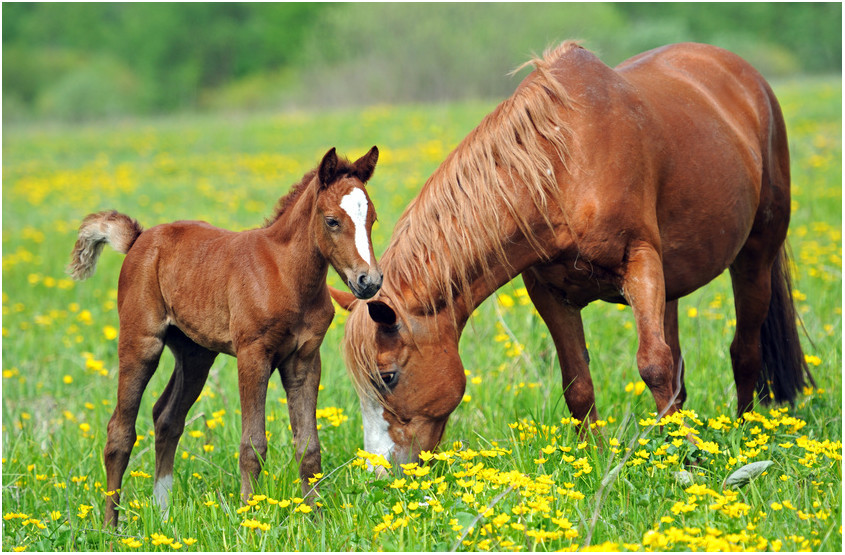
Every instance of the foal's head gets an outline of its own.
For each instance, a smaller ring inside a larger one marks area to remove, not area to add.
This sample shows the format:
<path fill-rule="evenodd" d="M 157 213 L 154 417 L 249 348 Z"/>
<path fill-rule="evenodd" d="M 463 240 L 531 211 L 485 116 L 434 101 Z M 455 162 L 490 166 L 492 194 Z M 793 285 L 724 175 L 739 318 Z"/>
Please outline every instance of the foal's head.
<path fill-rule="evenodd" d="M 382 274 L 375 259 L 371 239 L 371 228 L 376 219 L 376 214 L 365 188 L 365 184 L 372 175 L 378 158 L 378 149 L 374 146 L 368 153 L 353 163 L 339 159 L 334 148 L 328 151 L 322 160 L 316 174 L 318 192 L 311 224 L 319 250 L 346 283 L 355 296 L 361 299 L 369 299 L 381 288 Z"/>

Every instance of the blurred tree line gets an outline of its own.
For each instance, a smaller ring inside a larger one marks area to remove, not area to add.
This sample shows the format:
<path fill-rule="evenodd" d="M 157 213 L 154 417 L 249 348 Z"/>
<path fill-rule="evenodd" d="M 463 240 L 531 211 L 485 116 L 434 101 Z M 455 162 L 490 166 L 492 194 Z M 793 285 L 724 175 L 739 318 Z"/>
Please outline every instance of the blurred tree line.
<path fill-rule="evenodd" d="M 518 80 L 505 75 L 530 56 L 566 38 L 579 38 L 611 65 L 646 49 L 668 43 L 691 40 L 721 45 L 745 57 L 768 76 L 841 71 L 841 4 L 837 3 L 496 3 L 492 4 L 226 3 L 2 3 L 3 115 L 6 120 L 49 118 L 76 120 L 107 116 L 203 109 L 243 109 L 440 100 L 473 97 L 500 98 L 512 92 Z"/>

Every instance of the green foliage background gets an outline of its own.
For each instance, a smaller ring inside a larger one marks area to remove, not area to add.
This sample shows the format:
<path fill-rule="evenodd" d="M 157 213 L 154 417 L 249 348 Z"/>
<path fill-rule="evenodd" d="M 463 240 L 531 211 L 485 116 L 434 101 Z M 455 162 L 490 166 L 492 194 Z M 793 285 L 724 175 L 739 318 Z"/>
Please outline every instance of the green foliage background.
<path fill-rule="evenodd" d="M 39 118 L 74 120 L 190 109 L 253 109 L 505 97 L 514 85 L 501 77 L 538 50 L 567 38 L 579 38 L 611 65 L 651 47 L 686 40 L 715 43 L 745 56 L 769 77 L 798 73 L 839 72 L 841 67 L 841 4 L 837 3 L 511 3 L 377 4 L 355 3 L 3 3 L 3 121 Z"/>

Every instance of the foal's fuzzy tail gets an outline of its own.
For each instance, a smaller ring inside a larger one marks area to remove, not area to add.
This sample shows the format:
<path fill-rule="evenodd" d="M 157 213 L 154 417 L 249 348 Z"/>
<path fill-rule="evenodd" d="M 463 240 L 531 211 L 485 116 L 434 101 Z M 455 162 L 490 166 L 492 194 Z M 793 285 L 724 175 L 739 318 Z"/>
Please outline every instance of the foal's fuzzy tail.
<path fill-rule="evenodd" d="M 761 340 L 763 367 L 757 386 L 759 398 L 765 403 L 773 399 L 778 403 L 785 402 L 793 403 L 796 396 L 808 382 L 815 387 L 815 382 L 810 372 L 801 347 L 798 330 L 798 322 L 792 292 L 792 286 L 789 268 L 790 260 L 785 243 L 774 261 L 771 274 L 771 298 L 768 312 L 761 331 Z"/>
<path fill-rule="evenodd" d="M 80 226 L 78 238 L 71 254 L 71 261 L 65 270 L 73 279 L 83 280 L 93 275 L 97 261 L 105 244 L 109 244 L 118 252 L 126 254 L 144 229 L 135 219 L 113 210 L 91 214 L 86 217 Z"/>

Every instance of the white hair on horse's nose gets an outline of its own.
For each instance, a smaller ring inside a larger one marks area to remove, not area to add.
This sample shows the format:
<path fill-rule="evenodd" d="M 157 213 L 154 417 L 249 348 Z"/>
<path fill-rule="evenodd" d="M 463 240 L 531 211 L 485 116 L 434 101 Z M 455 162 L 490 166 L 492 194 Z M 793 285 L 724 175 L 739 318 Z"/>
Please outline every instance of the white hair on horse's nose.
<path fill-rule="evenodd" d="M 369 243 L 366 231 L 366 221 L 368 210 L 368 201 L 366 195 L 362 189 L 356 187 L 341 199 L 340 206 L 349 216 L 353 223 L 355 228 L 355 244 L 359 254 L 366 263 L 370 265 L 370 254 Z"/>
<path fill-rule="evenodd" d="M 380 455 L 389 461 L 395 446 L 388 432 L 389 426 L 387 421 L 384 417 L 384 409 L 376 400 L 362 396 L 360 403 L 361 407 L 364 432 L 364 450 L 372 454 Z M 368 469 L 373 470 L 373 466 L 368 462 Z"/>

